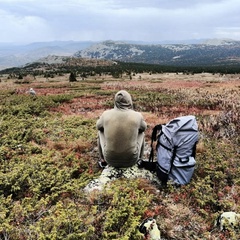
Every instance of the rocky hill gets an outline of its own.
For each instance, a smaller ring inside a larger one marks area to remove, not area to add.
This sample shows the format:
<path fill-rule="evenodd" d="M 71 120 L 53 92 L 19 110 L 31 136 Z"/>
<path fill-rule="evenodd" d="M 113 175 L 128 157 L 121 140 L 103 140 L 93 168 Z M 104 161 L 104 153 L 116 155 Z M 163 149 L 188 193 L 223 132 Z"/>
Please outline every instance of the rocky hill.
<path fill-rule="evenodd" d="M 88 42 L 61 41 L 33 43 L 28 45 L 0 44 L 0 70 L 13 67 L 21 67 L 36 62 L 43 62 L 53 64 L 66 63 L 66 59 L 69 58 L 71 62 L 73 58 L 100 59 L 115 61 L 142 63 L 176 66 L 233 66 L 238 67 L 240 64 L 240 41 L 215 39 L 210 39 L 197 42 L 183 43 L 153 43 L 120 41 Z"/>
<path fill-rule="evenodd" d="M 23 66 L 28 63 L 31 63 L 37 61 L 41 58 L 46 57 L 50 55 L 67 56 L 72 56 L 76 52 L 89 46 L 94 43 L 89 41 L 84 42 L 72 41 L 53 41 L 51 42 L 37 42 L 25 45 L 9 43 L 7 44 L 0 43 L 0 70 L 3 69 L 13 67 L 19 67 Z"/>
<path fill-rule="evenodd" d="M 115 60 L 129 62 L 136 62 L 156 64 L 167 65 L 185 66 L 212 65 L 236 65 L 240 64 L 240 41 L 212 39 L 214 40 L 208 40 L 200 44 L 131 44 L 124 42 L 107 41 L 95 44 L 85 49 L 83 49 L 74 54 L 75 57 L 91 58 Z"/>

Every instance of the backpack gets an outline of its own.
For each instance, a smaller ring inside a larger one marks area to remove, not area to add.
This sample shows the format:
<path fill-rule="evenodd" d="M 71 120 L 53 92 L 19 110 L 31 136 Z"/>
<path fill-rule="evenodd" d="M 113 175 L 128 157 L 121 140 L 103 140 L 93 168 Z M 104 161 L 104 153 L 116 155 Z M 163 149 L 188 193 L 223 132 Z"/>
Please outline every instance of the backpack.
<path fill-rule="evenodd" d="M 195 116 L 188 115 L 176 118 L 172 120 L 165 125 L 156 125 L 153 129 L 152 133 L 151 152 L 149 158 L 149 162 L 153 162 L 154 155 L 153 146 L 153 141 L 157 140 L 157 144 L 156 149 L 157 153 L 156 172 L 159 179 L 161 180 L 162 184 L 166 184 L 168 180 L 172 180 L 176 185 L 183 185 L 189 183 L 192 177 L 195 167 L 196 162 L 195 160 L 196 150 L 196 146 L 199 138 L 198 127 Z M 158 131 L 161 134 L 157 135 Z"/>

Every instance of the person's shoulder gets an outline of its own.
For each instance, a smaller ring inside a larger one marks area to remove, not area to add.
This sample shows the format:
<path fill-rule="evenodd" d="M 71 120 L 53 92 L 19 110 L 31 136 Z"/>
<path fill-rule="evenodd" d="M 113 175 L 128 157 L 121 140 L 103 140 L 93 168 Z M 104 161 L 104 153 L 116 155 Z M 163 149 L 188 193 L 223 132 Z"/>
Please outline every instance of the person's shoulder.
<path fill-rule="evenodd" d="M 133 110 L 129 110 L 128 113 L 132 115 L 130 116 L 134 116 L 134 117 L 139 119 L 142 118 L 143 118 L 143 116 L 140 112 Z"/>
<path fill-rule="evenodd" d="M 131 110 L 135 113 L 134 114 L 141 116 L 142 116 L 141 112 L 140 112 L 133 110 Z"/>
<path fill-rule="evenodd" d="M 108 109 L 103 112 L 105 113 L 110 113 L 116 111 L 114 108 L 112 109 Z"/>
<path fill-rule="evenodd" d="M 107 109 L 109 110 L 105 110 L 102 114 L 102 116 L 110 114 L 114 111 L 116 110 L 113 109 Z"/>

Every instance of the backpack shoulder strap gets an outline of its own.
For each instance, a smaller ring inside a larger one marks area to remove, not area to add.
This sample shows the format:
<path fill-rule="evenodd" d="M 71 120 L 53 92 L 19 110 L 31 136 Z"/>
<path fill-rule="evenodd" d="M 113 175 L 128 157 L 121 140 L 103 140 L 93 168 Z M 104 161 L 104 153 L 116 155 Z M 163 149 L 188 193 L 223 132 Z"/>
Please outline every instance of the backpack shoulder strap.
<path fill-rule="evenodd" d="M 151 144 L 154 143 L 152 142 L 157 140 L 157 135 L 158 131 L 161 131 L 162 130 L 162 126 L 163 125 L 160 124 L 156 125 L 153 129 L 151 139 L 152 140 Z"/>
<path fill-rule="evenodd" d="M 157 140 L 157 135 L 158 131 L 161 131 L 162 129 L 162 125 L 160 124 L 158 125 L 157 125 L 153 128 L 152 132 L 151 141 L 151 151 L 149 157 L 149 161 L 152 162 L 153 162 L 154 157 L 154 153 L 153 142 Z"/>

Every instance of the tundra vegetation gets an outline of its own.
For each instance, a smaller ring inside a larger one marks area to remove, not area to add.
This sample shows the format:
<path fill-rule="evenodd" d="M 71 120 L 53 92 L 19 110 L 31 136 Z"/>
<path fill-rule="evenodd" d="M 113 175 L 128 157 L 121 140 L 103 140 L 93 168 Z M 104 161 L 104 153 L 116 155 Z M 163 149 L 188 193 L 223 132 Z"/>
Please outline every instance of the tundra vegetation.
<path fill-rule="evenodd" d="M 240 212 L 240 153 L 239 149 L 240 139 L 240 74 L 201 73 L 187 74 L 181 72 L 173 73 L 133 72 L 132 69 L 117 74 L 117 78 L 110 74 L 89 74 L 82 78 L 78 72 L 75 81 L 69 81 L 69 73 L 54 74 L 53 78 L 46 78 L 43 73 L 22 72 L 19 80 L 20 72 L 2 73 L 0 85 L 0 239 L 9 240 L 46 239 L 57 240 L 129 239 L 144 239 L 137 227 L 147 217 L 155 217 L 163 239 L 210 239 L 215 240 L 240 239 L 240 228 L 223 231 L 213 228 L 215 219 L 224 211 Z M 134 108 L 142 113 L 148 125 L 146 133 L 146 141 L 149 146 L 152 128 L 157 124 L 166 122 L 177 116 L 192 114 L 197 117 L 200 134 L 196 158 L 197 164 L 192 181 L 187 185 L 176 189 L 170 185 L 164 188 L 157 186 L 143 178 L 133 180 L 119 179 L 112 182 L 101 192 L 94 191 L 87 194 L 82 190 L 92 179 L 98 177 L 102 170 L 97 167 L 98 155 L 96 148 L 96 121 L 103 111 L 113 107 L 113 94 L 122 89 L 129 91 L 133 98 Z M 31 87 L 37 92 L 35 97 L 26 93 Z"/>

